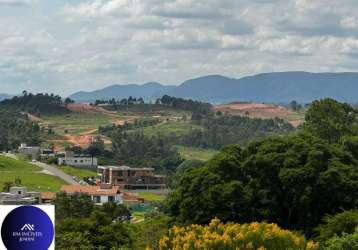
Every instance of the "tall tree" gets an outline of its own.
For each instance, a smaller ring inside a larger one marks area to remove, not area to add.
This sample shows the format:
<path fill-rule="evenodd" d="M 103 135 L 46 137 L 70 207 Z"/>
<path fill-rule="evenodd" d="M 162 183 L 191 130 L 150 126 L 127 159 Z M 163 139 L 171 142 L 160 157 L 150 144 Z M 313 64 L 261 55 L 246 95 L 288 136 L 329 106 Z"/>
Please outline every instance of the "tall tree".
<path fill-rule="evenodd" d="M 353 134 L 353 125 L 356 121 L 357 111 L 347 103 L 341 103 L 333 99 L 327 98 L 318 101 L 314 101 L 310 106 L 305 116 L 305 120 L 304 127 L 306 131 L 323 139 L 331 143 L 334 142 L 338 142 L 343 136 Z"/>

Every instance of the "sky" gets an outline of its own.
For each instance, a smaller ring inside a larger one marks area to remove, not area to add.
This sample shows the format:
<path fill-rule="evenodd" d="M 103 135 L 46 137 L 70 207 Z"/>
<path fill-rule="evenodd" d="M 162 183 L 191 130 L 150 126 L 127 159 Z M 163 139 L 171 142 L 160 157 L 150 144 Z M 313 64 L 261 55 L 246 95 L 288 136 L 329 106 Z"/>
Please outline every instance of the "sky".
<path fill-rule="evenodd" d="M 329 72 L 358 71 L 358 0 L 144 0 L 0 0 L 0 93 L 19 93 L 26 89 L 33 92 L 52 92 L 66 96 L 79 90 L 96 90 L 112 84 L 139 83 L 155 81 L 165 84 L 179 84 L 185 80 L 205 75 L 218 74 L 236 78 L 259 73 L 277 71 L 292 71 Z"/>

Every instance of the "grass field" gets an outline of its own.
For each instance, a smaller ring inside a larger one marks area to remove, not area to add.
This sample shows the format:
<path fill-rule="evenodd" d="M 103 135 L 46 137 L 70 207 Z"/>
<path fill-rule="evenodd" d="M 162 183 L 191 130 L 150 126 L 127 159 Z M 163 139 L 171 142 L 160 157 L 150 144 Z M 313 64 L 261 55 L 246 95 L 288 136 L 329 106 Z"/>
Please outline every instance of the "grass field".
<path fill-rule="evenodd" d="M 60 166 L 59 168 L 66 173 L 72 176 L 75 176 L 79 178 L 79 179 L 83 179 L 84 177 L 95 176 L 97 175 L 96 171 L 88 169 L 84 169 L 76 168 L 69 166 Z"/>
<path fill-rule="evenodd" d="M 165 199 L 165 197 L 166 196 L 157 194 L 145 192 L 140 192 L 139 191 L 138 196 L 145 199 L 145 201 L 153 202 L 154 201 L 161 201 Z"/>
<path fill-rule="evenodd" d="M 218 151 L 211 149 L 207 149 L 188 147 L 178 146 L 175 148 L 177 148 L 182 157 L 188 160 L 195 160 L 206 161 L 212 158 Z"/>
<path fill-rule="evenodd" d="M 121 121 L 127 118 L 119 114 L 110 114 L 112 115 L 98 113 L 94 114 L 88 113 L 77 113 L 73 112 L 73 113 L 62 115 L 57 116 L 53 116 L 41 117 L 43 121 L 42 124 L 45 125 L 49 125 L 53 127 L 57 135 L 64 135 L 65 128 L 68 132 L 68 134 L 74 135 L 78 135 L 91 132 L 95 133 L 99 126 L 104 126 L 109 125 L 115 122 Z"/>
<path fill-rule="evenodd" d="M 145 136 L 152 136 L 157 134 L 159 133 L 162 135 L 168 135 L 172 134 L 181 135 L 188 133 L 189 130 L 190 132 L 190 129 L 201 129 L 203 128 L 197 125 L 193 125 L 186 122 L 175 122 L 171 121 L 169 122 L 165 122 L 152 126 L 146 127 L 142 129 Z"/>
<path fill-rule="evenodd" d="M 21 160 L 15 160 L 4 156 L 0 156 L 0 188 L 2 188 L 5 182 L 13 182 L 18 176 L 21 180 L 23 185 L 27 187 L 29 191 L 50 191 L 55 192 L 59 191 L 62 185 L 66 183 L 57 177 L 41 173 L 41 168 L 32 164 L 25 162 Z"/>

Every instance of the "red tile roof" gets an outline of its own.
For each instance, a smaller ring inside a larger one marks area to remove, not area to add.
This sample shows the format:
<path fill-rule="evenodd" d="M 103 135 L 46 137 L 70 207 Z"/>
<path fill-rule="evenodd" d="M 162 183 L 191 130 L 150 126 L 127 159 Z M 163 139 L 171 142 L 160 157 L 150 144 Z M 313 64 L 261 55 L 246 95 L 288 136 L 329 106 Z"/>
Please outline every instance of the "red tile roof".
<path fill-rule="evenodd" d="M 41 198 L 47 200 L 54 200 L 56 197 L 56 193 L 52 192 L 42 192 L 41 194 Z"/>
<path fill-rule="evenodd" d="M 104 195 L 112 195 L 119 194 L 120 192 L 120 190 L 118 186 L 113 186 L 110 188 L 102 188 L 99 186 L 94 186 L 74 185 L 64 185 L 61 187 L 61 191 L 63 192 L 72 194 L 73 193 L 85 193 L 89 195 L 93 195 L 97 196 Z"/>

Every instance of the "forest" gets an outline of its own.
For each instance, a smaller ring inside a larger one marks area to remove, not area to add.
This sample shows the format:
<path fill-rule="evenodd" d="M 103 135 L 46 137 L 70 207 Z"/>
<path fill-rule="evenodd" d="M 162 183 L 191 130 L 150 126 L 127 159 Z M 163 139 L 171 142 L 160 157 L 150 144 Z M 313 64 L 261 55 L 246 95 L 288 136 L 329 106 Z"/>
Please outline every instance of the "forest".
<path fill-rule="evenodd" d="M 21 96 L 15 96 L 10 99 L 6 99 L 0 102 L 0 107 L 8 109 L 30 113 L 40 117 L 42 115 L 52 115 L 69 113 L 71 111 L 66 108 L 66 104 L 75 102 L 67 97 L 63 102 L 61 96 L 52 94 L 42 93 L 34 94 L 24 91 Z"/>
<path fill-rule="evenodd" d="M 0 151 L 6 151 L 10 150 L 15 149 L 22 143 L 26 143 L 30 145 L 38 145 L 41 141 L 41 130 L 39 125 L 29 120 L 27 116 L 16 111 L 6 109 L 0 106 Z"/>
<path fill-rule="evenodd" d="M 227 145 L 210 160 L 204 163 L 198 162 L 183 164 L 176 171 L 172 185 L 173 189 L 166 200 L 158 205 L 158 209 L 155 213 L 147 214 L 145 221 L 135 224 L 126 223 L 126 210 L 114 207 L 90 210 L 84 204 L 83 197 L 78 199 L 81 205 L 75 206 L 58 206 L 60 218 L 57 237 L 59 249 L 76 249 L 80 246 L 96 246 L 107 249 L 237 249 L 300 250 L 304 249 L 353 250 L 358 248 L 358 144 L 357 111 L 349 105 L 330 99 L 323 99 L 312 103 L 307 111 L 304 125 L 295 132 L 284 135 L 276 135 L 254 140 L 243 146 L 237 145 Z M 106 213 L 113 214 L 115 219 L 111 222 L 105 220 Z M 64 197 L 64 204 L 72 202 Z M 89 237 L 91 232 L 95 232 L 96 237 Z"/>
<path fill-rule="evenodd" d="M 172 109 L 177 110 L 189 111 L 202 114 L 209 114 L 212 110 L 212 105 L 208 103 L 201 102 L 188 99 L 179 98 L 165 95 L 160 98 L 157 98 L 154 103 L 149 102 L 145 102 L 143 98 L 130 97 L 119 100 L 113 98 L 109 100 L 96 100 L 92 105 L 96 106 L 101 105 L 107 109 L 112 110 L 134 110 L 143 112 L 147 111 Z"/>

